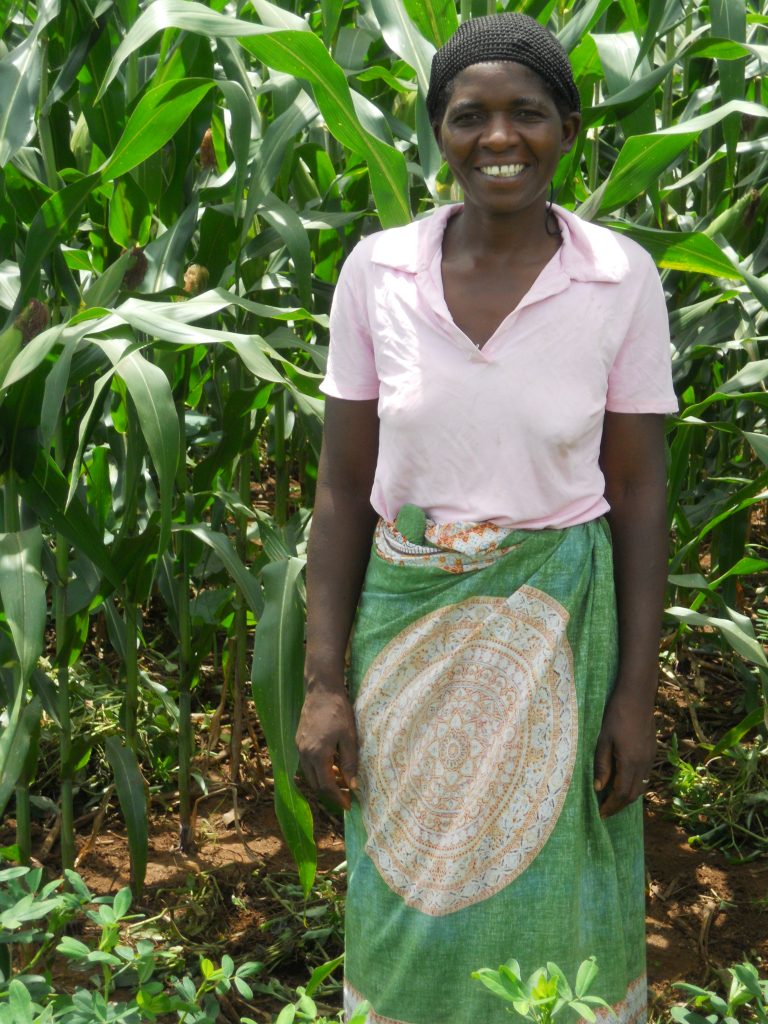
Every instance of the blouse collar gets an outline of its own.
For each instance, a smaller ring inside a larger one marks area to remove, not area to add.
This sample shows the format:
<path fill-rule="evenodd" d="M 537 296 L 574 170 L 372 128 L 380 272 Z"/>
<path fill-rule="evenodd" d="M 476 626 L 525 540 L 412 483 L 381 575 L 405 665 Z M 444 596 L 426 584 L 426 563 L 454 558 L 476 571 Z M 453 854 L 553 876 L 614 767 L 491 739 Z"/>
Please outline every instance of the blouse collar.
<path fill-rule="evenodd" d="M 571 280 L 583 281 L 620 282 L 629 272 L 629 262 L 623 246 L 621 237 L 607 229 L 583 220 L 573 213 L 553 204 L 552 208 L 557 217 L 561 231 L 562 241 L 560 252 L 561 267 Z M 447 204 L 437 208 L 433 213 L 409 224 L 380 232 L 372 237 L 371 261 L 376 264 L 414 275 L 427 269 L 441 246 L 447 220 L 461 208 L 461 204 Z"/>

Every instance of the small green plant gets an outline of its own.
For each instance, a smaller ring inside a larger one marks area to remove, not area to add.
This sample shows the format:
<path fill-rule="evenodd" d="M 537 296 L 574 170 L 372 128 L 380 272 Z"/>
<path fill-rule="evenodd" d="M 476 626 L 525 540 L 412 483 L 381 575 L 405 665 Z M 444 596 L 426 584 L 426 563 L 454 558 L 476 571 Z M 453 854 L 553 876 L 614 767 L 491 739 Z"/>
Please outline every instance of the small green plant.
<path fill-rule="evenodd" d="M 768 980 L 761 979 L 755 965 L 746 962 L 727 968 L 724 974 L 728 980 L 728 990 L 725 997 L 703 988 L 685 983 L 676 983 L 675 987 L 689 994 L 688 1006 L 674 1006 L 670 1011 L 672 1019 L 680 1024 L 717 1024 L 721 1021 L 725 1024 L 737 1024 L 741 1021 L 756 1021 L 762 1024 L 768 1024 Z"/>
<path fill-rule="evenodd" d="M 31 972 L 40 961 L 44 962 L 56 941 L 61 929 L 81 911 L 84 905 L 94 899 L 75 872 L 66 872 L 70 885 L 70 890 L 62 890 L 64 880 L 60 879 L 45 883 L 42 869 L 16 866 L 0 870 L 0 980 L 11 976 L 12 949 L 14 945 L 33 945 L 37 948 L 27 964 L 27 972 Z"/>
<path fill-rule="evenodd" d="M 549 1024 L 564 1008 L 570 1008 L 587 1021 L 593 1022 L 597 1019 L 592 1007 L 597 1006 L 612 1010 L 608 1003 L 600 997 L 587 995 L 599 970 L 594 956 L 581 963 L 573 988 L 568 982 L 563 971 L 556 964 L 548 962 L 546 967 L 537 969 L 527 980 L 523 980 L 519 963 L 513 958 L 496 970 L 484 968 L 472 973 L 472 977 L 480 982 L 493 993 L 509 1004 L 508 1012 L 518 1015 L 536 1024 Z"/>
<path fill-rule="evenodd" d="M 690 834 L 688 843 L 706 849 L 721 848 L 733 859 L 750 860 L 764 854 L 768 843 L 768 820 L 766 816 L 765 790 L 768 779 L 766 764 L 768 749 L 764 741 L 721 743 L 715 748 L 700 750 L 694 757 L 708 756 L 706 763 L 693 764 L 679 755 L 677 742 L 674 736 L 668 752 L 668 760 L 675 770 L 670 782 L 673 813 Z"/>
<path fill-rule="evenodd" d="M 319 966 L 314 970 L 306 986 L 299 986 L 296 990 L 297 1000 L 283 1007 L 274 1024 L 337 1024 L 345 1019 L 342 1012 L 332 1018 L 322 1015 L 313 997 L 322 983 L 345 959 L 342 955 Z M 347 1024 L 364 1024 L 370 1007 L 367 1002 L 363 1002 L 355 1010 L 351 1017 L 347 1018 Z M 257 1024 L 249 1018 L 242 1018 L 241 1024 Z"/>
<path fill-rule="evenodd" d="M 49 1006 L 45 1008 L 34 1002 L 27 987 L 21 982 L 13 979 L 10 984 L 7 996 L 7 1002 L 0 1006 L 0 1024 L 49 1024 L 56 1020 L 53 1007 Z"/>
<path fill-rule="evenodd" d="M 145 923 L 142 915 L 130 914 L 132 894 L 126 887 L 113 896 L 95 897 L 75 871 L 65 872 L 70 891 L 62 890 L 63 878 L 43 885 L 41 871 L 20 867 L 0 872 L 0 952 L 0 1024 L 145 1024 L 174 1013 L 179 1024 L 215 1024 L 220 1015 L 219 998 L 235 990 L 243 999 L 252 1000 L 253 991 L 246 979 L 262 970 L 262 964 L 250 962 L 237 967 L 229 955 L 222 956 L 220 967 L 205 957 L 199 960 L 199 978 L 174 973 L 178 968 L 177 954 L 144 937 L 131 942 L 130 929 Z M 86 976 L 72 993 L 57 990 L 51 982 L 51 964 L 57 953 Z M 66 925 L 83 918 L 98 930 L 95 938 L 88 942 L 63 932 Z M 13 972 L 12 944 L 31 946 L 34 950 L 23 972 Z M 129 994 L 116 1000 L 115 993 L 119 987 Z M 37 968 L 45 974 L 31 973 Z"/>
<path fill-rule="evenodd" d="M 288 958 L 302 961 L 311 969 L 329 962 L 343 947 L 343 923 L 344 899 L 336 874 L 316 879 L 307 896 L 293 873 L 263 874 L 260 880 L 260 906 L 264 913 L 264 920 L 260 927 L 264 933 L 266 947 L 263 954 L 265 965 L 270 970 Z"/>
<path fill-rule="evenodd" d="M 226 995 L 234 989 L 242 997 L 249 1000 L 253 999 L 253 991 L 246 979 L 252 975 L 261 972 L 262 964 L 255 962 L 248 962 L 237 968 L 231 957 L 224 953 L 220 968 L 207 958 L 201 958 L 200 965 L 202 979 L 197 984 L 188 976 L 173 981 L 173 987 L 182 1001 L 181 1013 L 176 1006 L 179 1024 L 215 1024 L 220 1018 L 218 996 Z"/>

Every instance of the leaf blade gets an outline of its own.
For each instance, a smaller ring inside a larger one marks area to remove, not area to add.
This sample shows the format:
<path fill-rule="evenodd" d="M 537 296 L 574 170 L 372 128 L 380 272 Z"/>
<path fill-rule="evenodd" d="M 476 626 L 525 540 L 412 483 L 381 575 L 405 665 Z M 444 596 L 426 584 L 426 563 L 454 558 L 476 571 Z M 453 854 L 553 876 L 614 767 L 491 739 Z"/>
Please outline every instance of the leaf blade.
<path fill-rule="evenodd" d="M 29 529 L 0 535 L 0 598 L 11 633 L 21 669 L 22 684 L 27 684 L 42 652 L 46 617 L 46 590 L 40 569 L 43 541 L 43 535 L 38 525 Z"/>
<path fill-rule="evenodd" d="M 214 86 L 214 81 L 190 78 L 165 82 L 147 91 L 134 109 L 114 150 L 101 170 L 102 181 L 109 181 L 132 170 L 160 149 L 171 139 L 195 108 Z"/>
<path fill-rule="evenodd" d="M 252 674 L 253 694 L 272 760 L 275 783 L 276 811 L 288 845 L 296 861 L 305 895 L 309 893 L 315 875 L 317 856 L 312 831 L 312 815 L 308 804 L 295 785 L 294 778 L 298 765 L 298 755 L 294 738 L 303 696 L 303 639 L 304 619 L 298 587 L 304 560 L 293 557 L 280 562 L 271 562 L 264 569 L 265 607 L 256 630 Z"/>
<path fill-rule="evenodd" d="M 148 855 L 148 839 L 147 806 L 144 782 L 135 753 L 125 746 L 117 736 L 111 735 L 105 739 L 105 754 L 112 768 L 117 792 L 128 836 L 132 870 L 132 878 L 135 888 L 134 896 L 138 899 L 142 892 L 146 871 Z"/>

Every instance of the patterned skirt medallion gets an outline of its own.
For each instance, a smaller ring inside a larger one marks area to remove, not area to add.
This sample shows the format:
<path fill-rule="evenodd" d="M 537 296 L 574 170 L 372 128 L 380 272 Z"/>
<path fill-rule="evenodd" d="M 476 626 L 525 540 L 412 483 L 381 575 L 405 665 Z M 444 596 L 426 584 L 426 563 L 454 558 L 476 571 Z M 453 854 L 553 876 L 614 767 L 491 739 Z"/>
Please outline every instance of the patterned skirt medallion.
<path fill-rule="evenodd" d="M 390 642 L 373 663 L 361 685 L 355 707 L 361 746 L 361 808 L 368 838 L 365 849 L 388 885 L 410 905 L 432 916 L 449 913 L 492 896 L 523 871 L 540 850 L 558 819 L 571 777 L 577 741 L 577 714 L 570 647 L 566 638 L 567 611 L 544 593 L 524 586 L 508 598 L 473 598 L 437 610 L 412 624 Z"/>

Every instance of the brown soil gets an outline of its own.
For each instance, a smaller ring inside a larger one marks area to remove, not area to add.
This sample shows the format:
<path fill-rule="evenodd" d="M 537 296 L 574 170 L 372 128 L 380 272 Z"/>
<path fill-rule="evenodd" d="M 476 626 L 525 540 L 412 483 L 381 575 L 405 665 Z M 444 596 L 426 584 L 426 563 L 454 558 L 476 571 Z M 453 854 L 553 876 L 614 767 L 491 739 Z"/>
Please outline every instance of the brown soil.
<path fill-rule="evenodd" d="M 648 962 L 652 1004 L 657 1011 L 679 999 L 672 983 L 683 980 L 701 985 L 712 981 L 717 970 L 748 957 L 759 967 L 768 968 L 768 862 L 733 864 L 717 851 L 705 852 L 691 848 L 684 832 L 669 819 L 659 798 L 651 791 L 647 802 L 646 835 L 648 904 Z M 225 797 L 213 798 L 201 810 L 197 830 L 199 849 L 193 857 L 180 854 L 174 816 L 153 816 L 144 906 L 147 911 L 166 914 L 193 949 L 220 955 L 227 950 L 237 958 L 256 958 L 265 941 L 264 927 L 276 904 L 259 889 L 262 877 L 290 876 L 292 861 L 281 839 L 270 797 L 266 792 L 241 806 L 241 837 L 235 832 Z M 116 822 L 97 835 L 79 870 L 91 889 L 99 894 L 113 892 L 129 882 L 127 839 Z M 320 875 L 325 876 L 344 860 L 343 842 L 335 821 L 317 807 Z M 271 970 L 291 987 L 307 979 L 305 964 L 289 959 Z M 266 996 L 260 1004 L 265 1022 L 279 1005 Z M 242 896 L 233 906 L 232 894 Z"/>
<path fill-rule="evenodd" d="M 265 794 L 247 800 L 240 808 L 241 837 L 237 834 L 232 815 L 232 805 L 225 794 L 214 796 L 202 804 L 197 821 L 196 835 L 197 849 L 191 856 L 179 852 L 178 822 L 175 814 L 153 815 L 151 823 L 148 864 L 145 883 L 147 901 L 151 903 L 157 890 L 170 890 L 187 885 L 190 875 L 223 875 L 230 879 L 242 875 L 295 871 L 295 865 L 282 839 L 270 795 Z M 94 892 L 113 892 L 130 882 L 127 839 L 116 821 L 115 828 L 106 830 L 93 839 L 93 846 L 77 869 Z M 332 870 L 344 860 L 343 838 L 323 810 L 315 813 L 319 819 L 317 840 L 320 872 Z"/>
<path fill-rule="evenodd" d="M 706 762 L 701 743 L 713 743 L 743 717 L 743 684 L 734 677 L 732 666 L 719 655 L 686 648 L 672 669 L 663 669 L 657 711 L 659 745 L 656 769 L 646 801 L 646 849 L 648 968 L 652 1007 L 660 1009 L 682 999 L 672 986 L 678 981 L 709 986 L 718 980 L 717 971 L 749 958 L 764 976 L 768 967 L 768 861 L 764 857 L 745 864 L 735 856 L 736 851 L 704 850 L 693 848 L 685 831 L 674 822 L 670 807 L 671 795 L 667 783 L 673 772 L 667 757 L 674 736 L 681 755 L 695 765 Z M 754 850 L 743 851 L 754 856 Z"/>
<path fill-rule="evenodd" d="M 764 861 L 745 864 L 732 864 L 719 852 L 694 850 L 688 843 L 686 834 L 649 802 L 646 824 L 646 846 L 648 969 L 653 1002 L 660 1007 L 680 999 L 671 985 L 682 980 L 696 984 L 708 984 L 717 970 L 748 958 L 759 968 L 768 968 L 768 864 Z"/>
<path fill-rule="evenodd" d="M 317 923 L 304 915 L 300 896 L 288 908 L 275 883 L 299 892 L 293 862 L 283 843 L 272 803 L 271 782 L 259 783 L 260 772 L 247 765 L 252 780 L 240 787 L 235 819 L 230 786 L 199 802 L 196 825 L 197 852 L 190 857 L 179 852 L 176 808 L 170 795 L 167 812 L 159 798 L 152 801 L 149 860 L 141 910 L 160 918 L 159 926 L 194 956 L 199 953 L 218 959 L 227 951 L 237 960 L 264 960 L 269 973 L 291 988 L 306 982 L 310 967 L 340 953 L 338 914 L 327 942 L 306 942 L 305 933 Z M 657 1013 L 681 998 L 672 986 L 677 980 L 706 985 L 717 980 L 717 971 L 748 957 L 764 974 L 768 972 L 768 860 L 734 864 L 722 852 L 696 850 L 670 816 L 665 738 L 676 732 L 681 749 L 695 750 L 695 731 L 720 735 L 740 714 L 732 705 L 739 686 L 730 678 L 718 683 L 716 666 L 708 666 L 706 707 L 696 708 L 696 664 L 678 666 L 662 687 L 658 716 L 660 747 L 657 768 L 646 802 L 646 848 L 648 963 L 652 1007 Z M 80 836 L 78 870 L 94 893 L 107 894 L 129 883 L 128 845 L 113 802 L 105 823 L 93 834 Z M 333 870 L 345 859 L 340 820 L 315 804 L 314 810 L 319 854 L 319 880 L 325 880 L 325 897 L 343 890 L 343 876 Z M 283 1003 L 261 993 L 246 1014 L 268 1023 Z M 56 873 L 58 850 L 44 852 L 46 835 L 40 834 L 36 853 Z M 268 763 L 263 748 L 260 763 Z"/>
<path fill-rule="evenodd" d="M 254 981 L 267 983 L 271 975 L 292 991 L 307 981 L 312 968 L 341 953 L 340 939 L 332 935 L 326 944 L 304 941 L 304 933 L 319 923 L 305 916 L 294 862 L 282 839 L 269 788 L 244 787 L 238 799 L 238 818 L 234 818 L 229 789 L 199 802 L 195 829 L 196 851 L 190 855 L 180 853 L 177 812 L 151 813 L 148 862 L 142 899 L 132 908 L 156 921 L 155 930 L 194 959 L 203 954 L 218 963 L 225 952 L 238 961 L 263 961 L 267 969 Z M 101 828 L 79 837 L 76 869 L 94 895 L 112 894 L 131 882 L 128 843 L 115 803 Z M 327 903 L 330 893 L 343 898 L 344 874 L 336 870 L 344 861 L 344 845 L 338 822 L 321 807 L 314 808 L 318 849 L 318 883 L 328 880 L 321 898 L 310 897 L 309 906 Z M 240 1013 L 264 1022 L 271 1022 L 287 1000 L 260 993 L 252 1004 L 222 999 L 223 1021 L 240 1020 Z M 32 858 L 58 874 L 58 847 L 46 856 L 44 832 L 37 834 Z M 53 975 L 64 989 L 81 980 L 80 974 L 71 974 L 66 964 L 56 962 Z M 9 842 L 15 821 L 3 822 Z M 82 930 L 92 939 L 93 926 L 87 923 Z"/>

